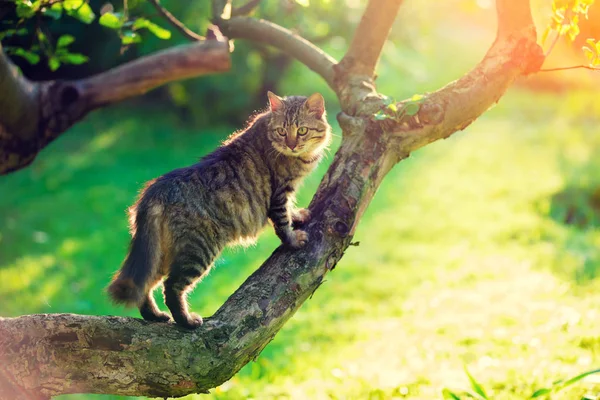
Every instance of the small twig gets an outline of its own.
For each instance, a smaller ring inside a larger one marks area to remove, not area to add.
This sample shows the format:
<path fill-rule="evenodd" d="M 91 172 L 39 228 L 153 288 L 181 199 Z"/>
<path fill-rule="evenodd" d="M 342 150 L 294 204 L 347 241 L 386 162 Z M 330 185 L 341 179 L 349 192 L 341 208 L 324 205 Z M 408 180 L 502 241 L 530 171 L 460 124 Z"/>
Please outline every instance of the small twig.
<path fill-rule="evenodd" d="M 280 26 L 271 22 L 248 17 L 235 17 L 228 20 L 219 20 L 218 24 L 224 35 L 230 39 L 243 39 L 258 43 L 269 45 L 292 56 L 324 78 L 331 88 L 335 87 L 333 80 L 334 76 L 333 66 L 338 62 L 324 51 L 307 40 Z"/>
<path fill-rule="evenodd" d="M 547 58 L 557 43 L 561 36 L 560 33 L 560 27 L 558 31 L 556 31 L 556 35 L 548 50 L 543 57 Z M 563 25 L 564 20 L 568 20 L 566 21 L 570 23 L 571 19 L 570 13 L 570 9 L 567 9 L 564 16 L 563 21 L 562 23 L 561 21 L 561 28 Z"/>
<path fill-rule="evenodd" d="M 197 34 L 189 29 L 180 21 L 174 16 L 165 8 L 161 4 L 160 6 L 159 0 L 148 0 L 157 10 L 160 14 L 164 17 L 187 38 L 193 41 L 200 41 L 205 40 L 205 37 Z"/>
<path fill-rule="evenodd" d="M 560 37 L 560 36 L 557 32 L 553 41 L 550 46 L 548 50 L 545 54 L 544 56 L 546 59 L 551 52 L 557 43 Z"/>
<path fill-rule="evenodd" d="M 579 69 L 579 68 L 591 70 L 600 71 L 600 68 L 587 65 L 576 65 L 578 66 L 561 67 L 545 69 L 541 69 L 537 71 L 540 72 L 550 72 L 564 70 Z"/>
<path fill-rule="evenodd" d="M 241 16 L 245 16 L 251 13 L 259 4 L 261 0 L 249 0 L 247 3 L 241 6 L 233 8 L 231 12 L 231 17 Z"/>

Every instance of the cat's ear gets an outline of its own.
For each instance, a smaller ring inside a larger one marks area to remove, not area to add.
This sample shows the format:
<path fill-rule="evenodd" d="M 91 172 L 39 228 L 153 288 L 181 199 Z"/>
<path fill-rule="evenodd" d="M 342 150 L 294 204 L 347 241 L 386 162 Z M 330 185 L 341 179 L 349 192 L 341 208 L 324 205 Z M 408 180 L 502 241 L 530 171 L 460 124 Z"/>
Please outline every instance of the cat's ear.
<path fill-rule="evenodd" d="M 282 109 L 284 104 L 282 98 L 269 91 L 267 93 L 269 101 L 270 107 L 271 112 L 275 112 L 280 110 Z"/>
<path fill-rule="evenodd" d="M 305 103 L 305 107 L 309 113 L 315 115 L 316 118 L 321 118 L 325 112 L 324 97 L 319 93 L 315 93 L 308 97 Z"/>

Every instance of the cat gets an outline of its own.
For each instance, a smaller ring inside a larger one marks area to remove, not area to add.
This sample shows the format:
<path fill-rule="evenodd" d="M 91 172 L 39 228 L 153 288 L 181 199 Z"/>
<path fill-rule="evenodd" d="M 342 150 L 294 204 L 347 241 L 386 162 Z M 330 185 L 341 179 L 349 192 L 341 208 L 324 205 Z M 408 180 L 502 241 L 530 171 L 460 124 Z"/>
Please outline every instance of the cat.
<path fill-rule="evenodd" d="M 144 320 L 165 322 L 170 320 L 169 314 L 159 311 L 151 293 L 165 277 L 163 291 L 165 302 L 176 324 L 192 330 L 202 324 L 202 317 L 188 311 L 186 294 L 209 270 L 215 259 L 226 245 L 251 243 L 270 220 L 283 244 L 292 249 L 302 248 L 308 241 L 307 232 L 292 228 L 305 223 L 311 218 L 308 210 L 294 208 L 294 194 L 302 179 L 316 167 L 331 141 L 331 126 L 327 123 L 324 99 L 318 92 L 308 97 L 294 96 L 282 98 L 268 91 L 269 109 L 256 116 L 245 130 L 232 134 L 221 146 L 194 165 L 175 170 L 147 183 L 129 212 L 132 238 L 128 254 L 107 290 L 115 302 L 138 307 Z"/>

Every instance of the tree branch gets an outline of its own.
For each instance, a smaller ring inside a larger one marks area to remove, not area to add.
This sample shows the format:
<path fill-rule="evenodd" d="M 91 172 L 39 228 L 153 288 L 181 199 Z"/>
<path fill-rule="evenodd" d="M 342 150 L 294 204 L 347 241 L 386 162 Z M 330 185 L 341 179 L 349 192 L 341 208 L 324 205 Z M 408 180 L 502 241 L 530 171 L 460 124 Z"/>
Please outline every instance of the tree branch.
<path fill-rule="evenodd" d="M 241 6 L 233 8 L 231 12 L 231 17 L 244 16 L 248 15 L 260 4 L 261 0 L 249 0 L 248 2 Z"/>
<path fill-rule="evenodd" d="M 169 49 L 144 57 L 97 75 L 85 79 L 70 81 L 52 81 L 32 83 L 17 75 L 12 64 L 0 48 L 0 92 L 9 94 L 0 96 L 0 105 L 3 111 L 0 115 L 0 174 L 4 174 L 24 167 L 31 163 L 39 151 L 89 112 L 97 108 L 132 97 L 140 95 L 152 89 L 169 82 L 228 70 L 230 66 L 229 51 L 227 39 L 205 41 Z"/>
<path fill-rule="evenodd" d="M 379 59 L 384 44 L 388 36 L 401 4 L 403 0 L 370 0 L 362 17 L 354 36 L 349 49 L 340 63 L 340 67 L 345 70 L 348 74 L 355 75 L 361 75 L 373 77 L 376 65 Z"/>
<path fill-rule="evenodd" d="M 337 63 L 331 56 L 305 39 L 278 25 L 265 20 L 246 17 L 235 17 L 228 20 L 219 20 L 215 22 L 227 37 L 234 39 L 238 38 L 266 44 L 274 47 L 286 53 L 300 61 L 312 70 L 324 78 L 327 83 L 333 88 L 333 66 Z"/>
<path fill-rule="evenodd" d="M 536 72 L 551 72 L 564 70 L 581 69 L 586 69 L 596 71 L 600 71 L 600 67 L 596 67 L 587 65 L 578 65 L 574 66 L 562 67 L 548 68 L 540 69 Z"/>
<path fill-rule="evenodd" d="M 491 106 L 495 104 L 518 76 L 538 71 L 544 61 L 543 49 L 536 43 L 536 33 L 529 9 L 529 3 L 518 0 L 497 0 L 499 30 L 496 39 L 484 58 L 474 69 L 464 76 L 437 91 L 427 95 L 420 105 L 417 113 L 411 116 L 405 115 L 398 119 L 391 118 L 382 122 L 383 128 L 392 132 L 397 139 L 399 157 L 405 157 L 413 151 L 436 140 L 450 136 L 454 132 L 465 128 Z M 402 110 L 412 101 L 408 100 L 397 104 L 397 110 Z"/>
<path fill-rule="evenodd" d="M 188 28 L 165 8 L 159 3 L 159 0 L 149 0 L 149 1 L 163 17 L 167 19 L 174 27 L 181 32 L 183 36 L 193 41 L 198 41 L 205 40 L 204 37 L 197 34 Z"/>

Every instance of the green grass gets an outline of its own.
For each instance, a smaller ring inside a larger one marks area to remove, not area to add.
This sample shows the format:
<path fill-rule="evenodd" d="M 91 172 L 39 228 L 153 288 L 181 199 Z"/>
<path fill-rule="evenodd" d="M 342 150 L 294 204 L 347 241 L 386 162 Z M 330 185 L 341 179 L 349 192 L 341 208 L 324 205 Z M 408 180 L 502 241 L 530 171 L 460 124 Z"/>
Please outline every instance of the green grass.
<path fill-rule="evenodd" d="M 471 386 L 463 368 L 466 364 L 491 399 L 523 399 L 555 380 L 571 377 L 600 366 L 600 279 L 599 227 L 600 147 L 600 101 L 596 94 L 576 93 L 559 96 L 512 91 L 494 108 L 465 131 L 423 149 L 395 168 L 387 177 L 359 227 L 355 238 L 361 246 L 351 248 L 322 286 L 281 331 L 258 359 L 212 393 L 214 399 L 428 399 L 441 398 L 443 387 L 458 391 Z M 102 291 L 125 255 L 128 239 L 125 211 L 143 182 L 173 168 L 190 163 L 213 148 L 231 130 L 225 127 L 199 133 L 177 123 L 177 118 L 152 110 L 111 109 L 98 113 L 74 128 L 43 153 L 31 168 L 0 179 L 0 315 L 7 316 L 43 312 L 137 315 L 111 305 Z M 278 244 L 274 235 L 267 230 L 256 247 L 225 252 L 207 279 L 190 296 L 192 308 L 204 315 L 211 315 Z M 585 393 L 600 394 L 600 381 L 593 375 L 555 395 L 551 399 L 580 399 Z M 304 185 L 299 204 L 306 204 L 324 171 L 325 165 Z M 100 396 L 78 396 L 82 398 L 109 398 Z"/>

